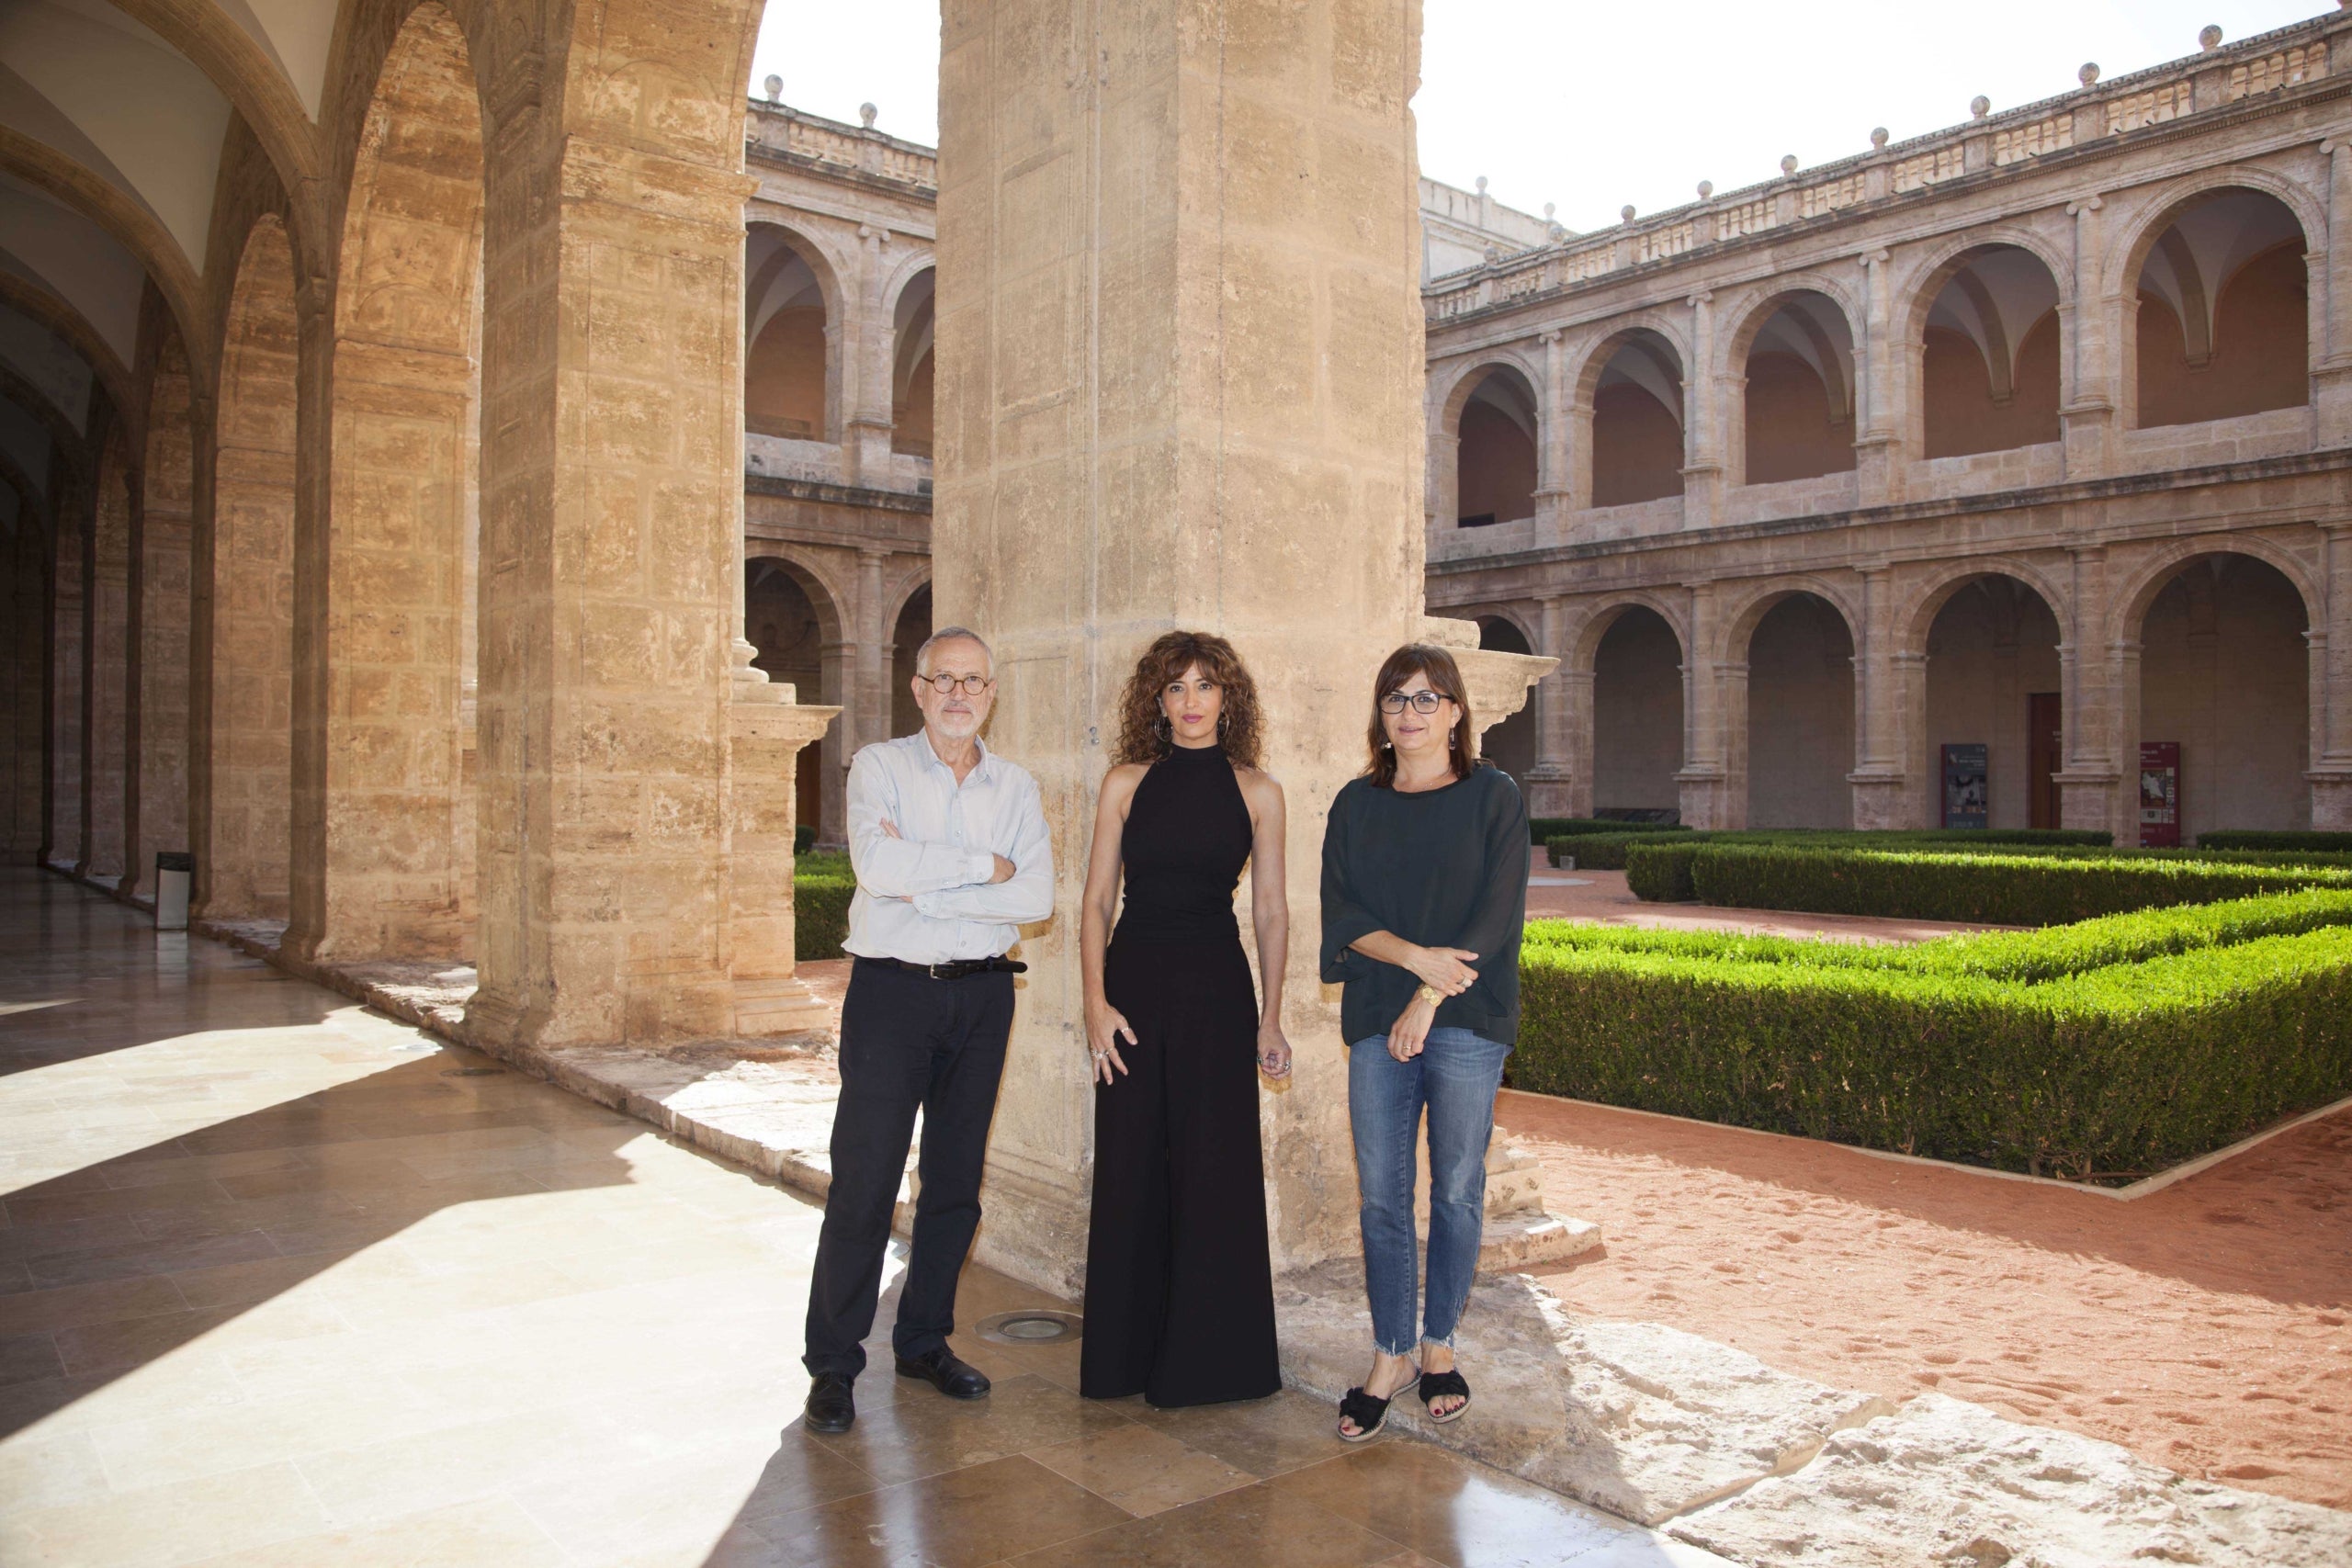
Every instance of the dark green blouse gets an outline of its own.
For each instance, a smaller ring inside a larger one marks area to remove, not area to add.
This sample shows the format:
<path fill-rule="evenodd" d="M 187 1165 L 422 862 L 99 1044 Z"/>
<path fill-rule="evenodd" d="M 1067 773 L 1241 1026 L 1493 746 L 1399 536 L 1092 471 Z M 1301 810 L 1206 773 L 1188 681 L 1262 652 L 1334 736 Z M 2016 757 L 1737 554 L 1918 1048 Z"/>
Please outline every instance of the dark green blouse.
<path fill-rule="evenodd" d="M 1436 790 L 1403 794 L 1358 777 L 1341 789 L 1328 815 L 1321 874 L 1321 977 L 1343 985 L 1342 1022 L 1348 1043 L 1386 1034 L 1421 982 L 1411 972 L 1353 951 L 1353 941 L 1383 929 L 1417 945 L 1473 950 L 1478 978 L 1466 992 L 1440 1003 L 1432 1027 L 1463 1027 L 1505 1045 L 1514 1044 L 1519 1020 L 1519 967 L 1530 856 L 1529 818 L 1515 782 L 1498 769 L 1481 765 L 1468 777 Z"/>

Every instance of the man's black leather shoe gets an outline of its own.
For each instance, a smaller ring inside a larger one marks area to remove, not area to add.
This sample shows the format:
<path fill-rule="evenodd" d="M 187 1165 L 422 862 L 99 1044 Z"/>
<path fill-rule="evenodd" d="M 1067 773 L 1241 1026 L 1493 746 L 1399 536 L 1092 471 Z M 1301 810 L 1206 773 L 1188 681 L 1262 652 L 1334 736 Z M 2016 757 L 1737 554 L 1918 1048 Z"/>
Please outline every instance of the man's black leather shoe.
<path fill-rule="evenodd" d="M 852 1378 L 836 1372 L 816 1374 L 804 1405 L 804 1425 L 808 1431 L 836 1435 L 849 1430 L 855 1417 Z"/>
<path fill-rule="evenodd" d="M 900 1376 L 924 1379 L 951 1398 L 972 1401 L 985 1397 L 990 1391 L 989 1380 L 976 1368 L 957 1358 L 944 1345 L 915 1358 L 899 1356 L 896 1361 L 897 1371 Z"/>

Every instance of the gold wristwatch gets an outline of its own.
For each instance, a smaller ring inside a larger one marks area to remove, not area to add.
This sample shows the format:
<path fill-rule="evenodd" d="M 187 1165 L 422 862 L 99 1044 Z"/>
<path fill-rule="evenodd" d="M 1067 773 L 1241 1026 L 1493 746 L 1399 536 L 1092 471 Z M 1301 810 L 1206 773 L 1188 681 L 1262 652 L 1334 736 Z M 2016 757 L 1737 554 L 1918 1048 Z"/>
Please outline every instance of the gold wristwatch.
<path fill-rule="evenodd" d="M 1434 1008 L 1442 1004 L 1445 996 L 1433 986 L 1424 983 L 1418 988 L 1417 997 Z"/>

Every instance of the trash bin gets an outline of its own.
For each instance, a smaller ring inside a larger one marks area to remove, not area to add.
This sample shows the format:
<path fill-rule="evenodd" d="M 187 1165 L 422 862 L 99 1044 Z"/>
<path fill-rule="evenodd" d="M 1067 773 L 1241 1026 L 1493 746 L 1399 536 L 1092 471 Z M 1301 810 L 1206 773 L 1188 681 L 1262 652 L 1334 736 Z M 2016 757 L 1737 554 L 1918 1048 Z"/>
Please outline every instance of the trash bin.
<path fill-rule="evenodd" d="M 156 856 L 155 922 L 157 931 L 187 931 L 193 866 L 193 855 L 185 852 L 159 852 Z"/>

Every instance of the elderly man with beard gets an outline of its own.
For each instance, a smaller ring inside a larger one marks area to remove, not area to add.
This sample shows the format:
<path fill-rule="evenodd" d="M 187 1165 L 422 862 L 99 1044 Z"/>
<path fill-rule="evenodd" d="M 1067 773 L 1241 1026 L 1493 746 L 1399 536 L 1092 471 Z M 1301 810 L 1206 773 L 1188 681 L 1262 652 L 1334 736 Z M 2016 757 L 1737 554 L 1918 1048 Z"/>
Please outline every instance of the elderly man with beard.
<path fill-rule="evenodd" d="M 996 693 L 990 649 L 969 629 L 941 629 L 920 649 L 912 688 L 925 724 L 921 734 L 862 748 L 847 782 L 850 849 L 856 882 L 845 946 L 855 961 L 842 1014 L 839 1061 L 842 1086 L 831 1142 L 832 1174 L 811 1282 L 803 1363 L 814 1380 L 804 1408 L 808 1430 L 844 1432 L 854 1420 L 854 1381 L 865 1364 L 862 1343 L 873 1323 L 891 1220 L 918 1107 L 924 1123 L 911 1253 L 892 1336 L 897 1371 L 961 1400 L 985 1397 L 989 1380 L 949 1350 L 957 1280 L 980 1217 L 979 1189 L 985 1147 L 1004 1060 L 1020 964 L 1005 958 L 1023 923 L 1044 919 L 1052 909 L 1054 871 L 1037 785 L 1025 771 L 988 750 L 978 736 Z"/>

